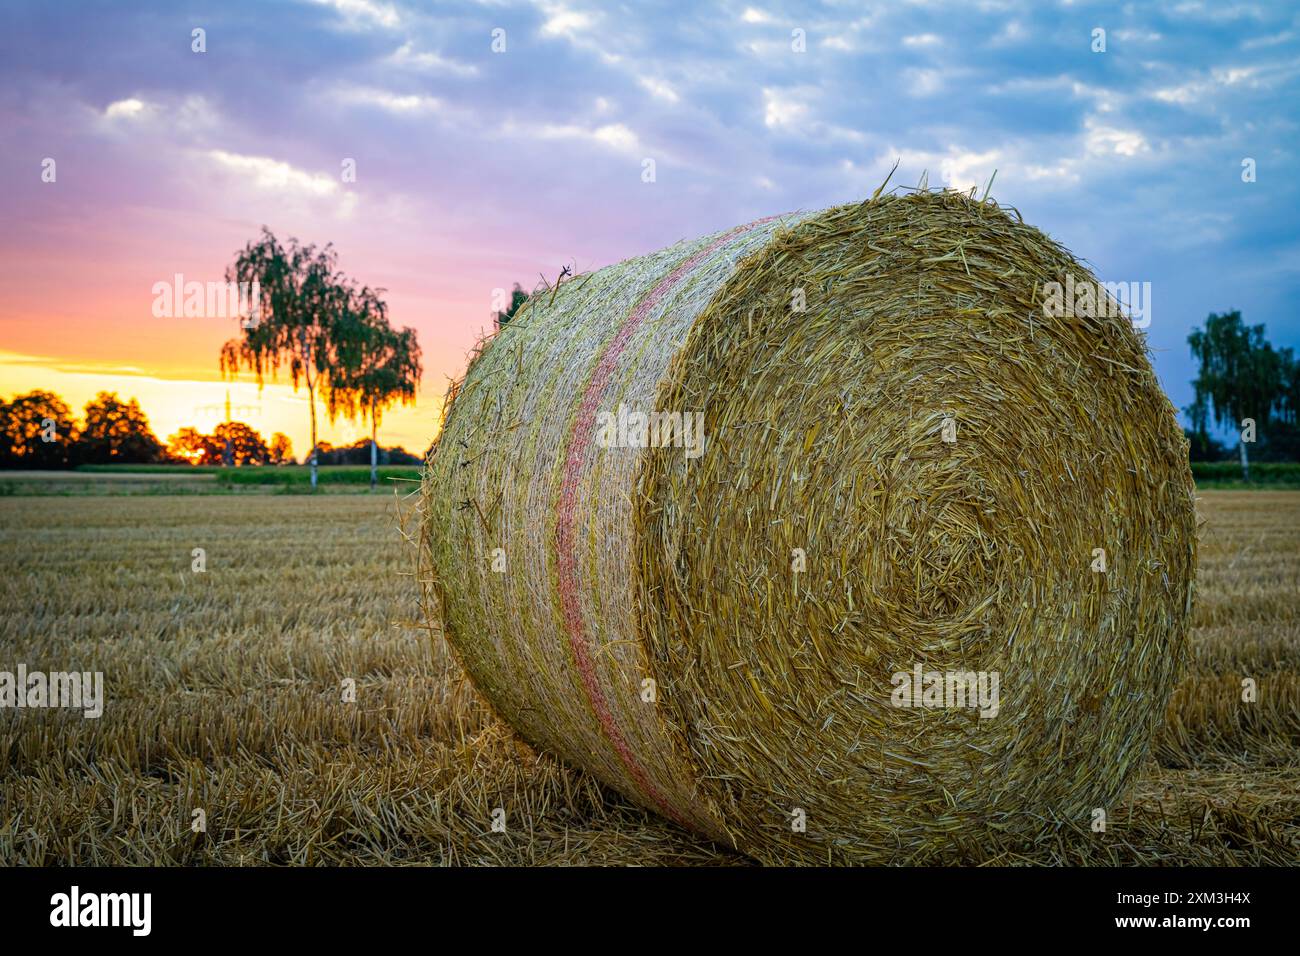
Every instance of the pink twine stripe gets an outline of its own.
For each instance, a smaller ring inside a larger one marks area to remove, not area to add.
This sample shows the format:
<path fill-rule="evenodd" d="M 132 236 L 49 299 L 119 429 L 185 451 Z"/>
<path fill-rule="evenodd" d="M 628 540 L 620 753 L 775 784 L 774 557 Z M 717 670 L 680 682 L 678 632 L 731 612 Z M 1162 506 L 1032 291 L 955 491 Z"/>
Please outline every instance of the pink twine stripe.
<path fill-rule="evenodd" d="M 575 519 L 574 511 L 584 462 L 592 441 L 597 411 L 619 359 L 636 331 L 663 297 L 702 261 L 735 237 L 778 217 L 767 217 L 729 231 L 682 262 L 655 285 L 630 313 L 603 353 L 584 392 L 569 442 L 557 513 L 556 539 L 559 573 L 559 594 L 572 651 L 592 709 L 623 763 L 642 793 L 667 816 L 688 829 L 694 829 L 653 784 L 640 764 L 615 720 L 595 673 L 578 596 L 578 579 L 574 529 Z"/>

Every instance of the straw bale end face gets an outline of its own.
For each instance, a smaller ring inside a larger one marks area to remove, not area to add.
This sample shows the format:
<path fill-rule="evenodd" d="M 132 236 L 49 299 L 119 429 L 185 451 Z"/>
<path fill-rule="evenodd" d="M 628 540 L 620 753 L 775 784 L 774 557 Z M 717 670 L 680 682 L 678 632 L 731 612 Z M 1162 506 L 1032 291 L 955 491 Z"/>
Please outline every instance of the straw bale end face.
<path fill-rule="evenodd" d="M 1193 490 L 1183 437 L 1130 321 L 1112 308 L 1044 309 L 1047 282 L 1096 282 L 1065 250 L 995 206 L 949 192 L 920 193 L 757 222 L 580 277 L 530 302 L 474 362 L 449 409 L 424 481 L 424 547 L 436 580 L 438 620 L 477 685 L 522 735 L 678 823 L 765 860 L 900 862 L 938 858 L 966 841 L 1034 839 L 1061 825 L 1087 827 L 1096 808 L 1110 809 L 1145 756 L 1185 655 L 1195 557 Z"/>

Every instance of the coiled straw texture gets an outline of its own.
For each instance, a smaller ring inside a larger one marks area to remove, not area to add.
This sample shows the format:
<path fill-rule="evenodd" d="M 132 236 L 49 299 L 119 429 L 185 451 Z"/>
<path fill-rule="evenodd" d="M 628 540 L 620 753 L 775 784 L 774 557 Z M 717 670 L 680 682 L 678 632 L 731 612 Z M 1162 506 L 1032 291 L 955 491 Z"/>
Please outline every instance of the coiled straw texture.
<path fill-rule="evenodd" d="M 1146 755 L 1186 654 L 1197 534 L 1185 441 L 1130 320 L 1104 302 L 1053 317 L 1043 309 L 1046 282 L 1096 282 L 1063 248 L 994 203 L 947 191 L 891 195 L 814 213 L 773 217 L 602 269 L 534 294 L 511 323 L 484 345 L 450 398 L 424 480 L 422 547 L 432 574 L 431 612 L 478 688 L 527 741 L 589 771 L 628 797 L 692 830 L 769 862 L 904 862 L 930 860 L 969 840 L 1039 840 L 1113 806 Z M 996 707 L 899 701 L 899 683 L 956 673 L 997 680 Z M 640 414 L 663 427 L 639 430 Z"/>

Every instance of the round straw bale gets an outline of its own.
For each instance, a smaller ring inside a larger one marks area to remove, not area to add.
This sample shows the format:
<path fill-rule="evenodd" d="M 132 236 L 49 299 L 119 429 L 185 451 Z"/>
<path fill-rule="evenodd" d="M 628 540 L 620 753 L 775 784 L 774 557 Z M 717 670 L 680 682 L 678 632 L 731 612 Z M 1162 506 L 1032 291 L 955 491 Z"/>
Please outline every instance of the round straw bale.
<path fill-rule="evenodd" d="M 449 400 L 423 483 L 422 553 L 428 559 L 432 613 L 478 688 L 523 737 L 679 824 L 766 861 L 913 861 L 936 858 L 963 846 L 1032 841 L 1066 825 L 1087 828 L 1097 808 L 1110 812 L 1144 758 L 1186 655 L 1197 534 L 1186 442 L 1131 322 L 1108 297 L 1052 303 L 1053 281 L 1078 289 L 1097 280 L 1054 241 L 995 204 L 944 190 L 765 219 L 602 269 L 535 293 L 511 322 L 481 348 Z"/>

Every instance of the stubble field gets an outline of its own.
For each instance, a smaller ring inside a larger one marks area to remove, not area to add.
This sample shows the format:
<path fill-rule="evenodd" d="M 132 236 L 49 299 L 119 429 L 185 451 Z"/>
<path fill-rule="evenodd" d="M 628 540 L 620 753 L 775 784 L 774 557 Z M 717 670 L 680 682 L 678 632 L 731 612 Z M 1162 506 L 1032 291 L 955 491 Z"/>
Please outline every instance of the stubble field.
<path fill-rule="evenodd" d="M 412 554 L 397 530 L 399 511 L 414 506 L 389 494 L 0 497 L 0 669 L 103 671 L 107 702 L 99 720 L 68 710 L 0 709 L 0 865 L 515 864 L 744 864 L 744 858 L 684 833 L 546 755 L 536 755 L 491 714 L 462 676 L 439 635 L 419 627 Z M 936 863 L 1223 864 L 1300 864 L 1300 491 L 1206 491 L 1201 496 L 1202 535 L 1191 666 L 1173 699 L 1153 754 L 1128 802 L 1109 811 L 1106 832 L 1067 828 L 1035 846 L 1008 845 L 985 835 L 951 847 Z M 1258 700 L 1242 702 L 1243 677 L 1256 681 Z M 206 572 L 192 571 L 194 548 L 205 549 Z M 505 810 L 505 833 L 491 829 L 496 808 Z M 347 680 L 355 681 L 355 702 L 343 700 Z"/>

